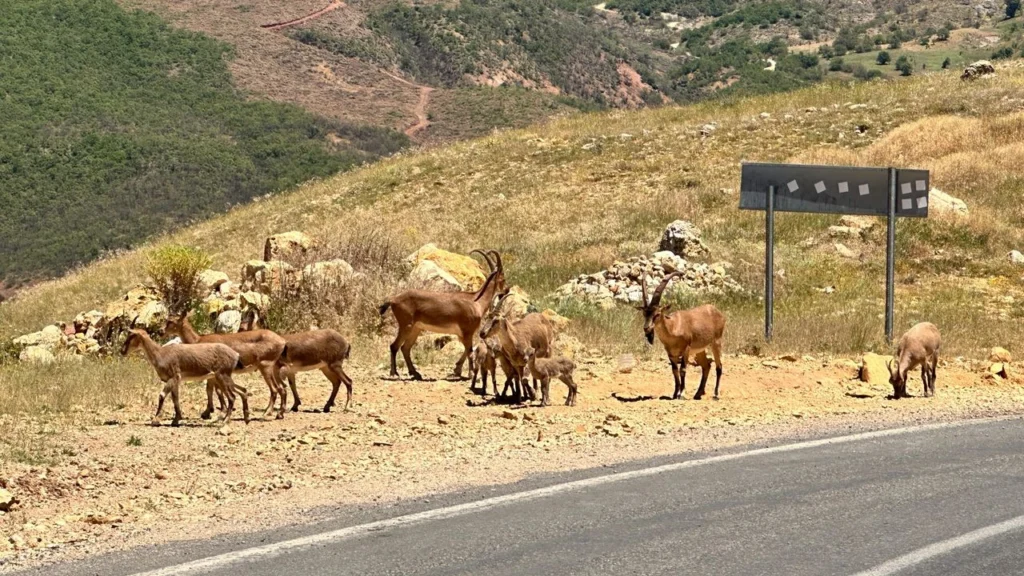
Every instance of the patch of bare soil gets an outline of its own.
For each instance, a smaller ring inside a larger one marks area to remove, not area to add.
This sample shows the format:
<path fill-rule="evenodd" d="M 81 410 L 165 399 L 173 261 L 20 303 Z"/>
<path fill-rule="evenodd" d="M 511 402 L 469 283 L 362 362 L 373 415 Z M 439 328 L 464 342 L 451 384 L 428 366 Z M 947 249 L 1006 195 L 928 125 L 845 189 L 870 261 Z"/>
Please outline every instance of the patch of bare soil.
<path fill-rule="evenodd" d="M 350 370 L 357 384 L 350 413 L 291 412 L 281 421 L 233 422 L 225 431 L 199 420 L 201 390 L 190 388 L 183 403 L 189 420 L 180 428 L 147 426 L 151 414 L 135 408 L 94 415 L 101 424 L 64 430 L 61 440 L 74 449 L 52 466 L 5 463 L 0 468 L 0 480 L 20 503 L 0 517 L 0 571 L 146 544 L 309 522 L 317 506 L 386 503 L 444 491 L 513 482 L 535 473 L 589 468 L 650 456 L 712 450 L 774 439 L 931 421 L 1015 413 L 1024 399 L 1017 382 L 991 379 L 963 364 L 939 367 L 937 398 L 888 401 L 888 386 L 868 386 L 853 379 L 856 370 L 848 360 L 763 361 L 752 357 L 726 357 L 721 399 L 670 401 L 671 375 L 665 362 L 643 362 L 624 375 L 610 359 L 582 361 L 577 372 L 580 394 L 577 408 L 563 407 L 565 387 L 552 383 L 554 407 L 496 405 L 470 392 L 466 382 L 384 380 L 377 371 Z M 305 411 L 322 405 L 328 392 L 327 381 L 315 373 L 299 376 Z M 686 395 L 693 396 L 700 372 L 691 368 Z M 448 366 L 434 365 L 425 374 L 444 374 Z M 249 390 L 261 391 L 261 383 L 252 379 Z M 261 409 L 266 395 L 253 401 Z M 920 392 L 915 378 L 911 392 Z"/>

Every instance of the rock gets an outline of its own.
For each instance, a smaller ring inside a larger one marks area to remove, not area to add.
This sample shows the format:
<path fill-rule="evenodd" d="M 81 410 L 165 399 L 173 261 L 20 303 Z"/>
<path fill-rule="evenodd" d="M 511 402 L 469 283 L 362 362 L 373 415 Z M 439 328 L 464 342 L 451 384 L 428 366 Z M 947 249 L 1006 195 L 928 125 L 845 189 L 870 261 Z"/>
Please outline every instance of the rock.
<path fill-rule="evenodd" d="M 689 221 L 677 220 L 668 225 L 664 231 L 659 246 L 659 251 L 668 251 L 687 259 L 693 259 L 708 256 L 710 252 L 701 239 L 701 231 Z"/>
<path fill-rule="evenodd" d="M 124 518 L 107 514 L 90 514 L 84 518 L 84 521 L 89 524 L 98 525 L 102 525 L 122 523 Z"/>
<path fill-rule="evenodd" d="M 447 292 L 455 292 L 464 290 L 463 286 L 458 280 L 432 261 L 426 260 L 422 260 L 414 267 L 409 276 L 409 282 L 420 289 Z"/>
<path fill-rule="evenodd" d="M 201 272 L 198 276 L 198 288 L 201 294 L 206 295 L 213 293 L 224 283 L 229 281 L 229 277 L 226 273 L 210 269 L 208 269 Z"/>
<path fill-rule="evenodd" d="M 860 257 L 860 253 L 851 249 L 840 243 L 836 243 L 834 246 L 837 253 L 841 256 L 845 258 L 852 259 L 857 259 Z"/>
<path fill-rule="evenodd" d="M 972 81 L 995 73 L 995 69 L 991 62 L 984 60 L 979 60 L 967 66 L 961 76 L 961 80 L 965 80 Z"/>
<path fill-rule="evenodd" d="M 423 261 L 429 261 L 453 278 L 462 290 L 474 291 L 480 288 L 488 276 L 479 263 L 472 257 L 454 253 L 438 248 L 435 244 L 426 244 L 405 259 L 411 269 L 416 269 Z"/>
<path fill-rule="evenodd" d="M 617 372 L 624 374 L 630 374 L 636 366 L 636 362 L 635 357 L 631 354 L 622 354 L 617 359 Z"/>
<path fill-rule="evenodd" d="M 787 355 L 780 356 L 779 359 L 782 360 L 789 362 L 797 362 L 801 359 L 798 355 L 794 354 L 785 354 Z"/>
<path fill-rule="evenodd" d="M 989 357 L 989 361 L 995 363 L 1008 363 L 1012 362 L 1012 357 L 1009 351 L 1001 347 L 993 347 L 990 352 Z"/>
<path fill-rule="evenodd" d="M 277 260 L 268 261 L 250 260 L 242 268 L 242 286 L 244 290 L 249 290 L 267 294 L 277 293 L 286 287 L 293 287 L 298 284 L 300 273 L 288 263 Z"/>
<path fill-rule="evenodd" d="M 989 368 L 989 373 L 996 376 L 1006 379 L 1008 378 L 1007 364 L 997 362 L 992 364 Z"/>
<path fill-rule="evenodd" d="M 0 488 L 0 511 L 9 512 L 14 505 L 17 504 L 17 499 L 12 493 L 5 489 Z"/>
<path fill-rule="evenodd" d="M 318 262 L 308 265 L 302 269 L 302 277 L 304 282 L 312 282 L 318 286 L 329 287 L 345 283 L 353 276 L 354 271 L 351 265 L 346 261 L 342 259 L 334 259 L 334 260 Z"/>
<path fill-rule="evenodd" d="M 301 232 L 293 231 L 273 235 L 265 240 L 263 260 L 268 262 L 278 260 L 286 260 L 304 256 L 309 249 L 313 247 L 313 243 L 311 239 Z"/>
<path fill-rule="evenodd" d="M 159 480 L 166 480 L 170 477 L 166 471 L 159 471 L 155 473 L 155 478 Z"/>
<path fill-rule="evenodd" d="M 556 354 L 571 359 L 579 358 L 586 349 L 584 344 L 574 337 L 567 334 L 562 333 L 557 335 L 553 344 L 553 348 Z"/>
<path fill-rule="evenodd" d="M 761 362 L 762 366 L 770 368 L 779 368 L 781 367 L 779 363 L 775 361 L 767 360 Z"/>
<path fill-rule="evenodd" d="M 501 414 L 502 418 L 510 420 L 518 420 L 518 415 L 510 410 L 503 410 Z"/>
<path fill-rule="evenodd" d="M 160 332 L 163 328 L 168 317 L 168 310 L 162 301 L 151 301 L 144 304 L 138 313 L 134 321 L 134 325 L 152 332 Z"/>
<path fill-rule="evenodd" d="M 846 238 L 861 239 L 863 230 L 862 229 L 845 226 L 830 226 L 828 229 L 829 236 L 833 238 Z"/>
<path fill-rule="evenodd" d="M 1024 264 L 1024 254 L 1017 250 L 1012 250 L 1014 251 L 1009 252 L 1007 256 L 1010 262 L 1019 265 Z"/>
<path fill-rule="evenodd" d="M 968 206 L 964 201 L 947 194 L 936 188 L 932 188 L 929 194 L 929 211 L 937 215 L 948 217 L 967 216 L 969 213 Z"/>
<path fill-rule="evenodd" d="M 528 295 L 520 286 L 512 286 L 509 290 L 509 292 L 502 302 L 499 312 L 510 319 L 515 320 L 519 319 L 529 313 L 532 305 Z"/>
<path fill-rule="evenodd" d="M 713 123 L 709 123 L 711 124 L 706 124 L 701 127 L 700 131 L 700 135 L 705 138 L 711 136 L 717 129 L 717 125 Z"/>
<path fill-rule="evenodd" d="M 56 362 L 56 357 L 49 349 L 43 346 L 30 346 L 23 349 L 19 354 L 19 360 L 23 362 L 42 365 L 48 365 Z"/>
<path fill-rule="evenodd" d="M 442 425 L 446 425 L 450 424 L 450 419 L 447 417 L 442 415 L 437 417 L 438 424 Z"/>
<path fill-rule="evenodd" d="M 97 327 L 97 334 L 96 339 L 101 342 L 110 342 L 116 339 L 120 333 L 135 327 L 143 328 L 153 332 L 160 332 L 163 328 L 167 315 L 167 310 L 154 288 L 143 285 L 137 285 L 126 293 L 122 299 L 108 305 L 103 313 L 103 319 Z"/>
<path fill-rule="evenodd" d="M 242 313 L 237 310 L 225 310 L 218 315 L 216 319 L 214 328 L 216 333 L 224 334 L 237 333 L 241 327 Z"/>
<path fill-rule="evenodd" d="M 57 326 L 51 325 L 45 327 L 41 331 L 25 335 L 14 339 L 12 343 L 16 346 L 24 348 L 31 347 L 37 347 L 52 352 L 56 351 L 62 344 L 64 340 L 64 332 Z"/>
<path fill-rule="evenodd" d="M 872 230 L 876 225 L 876 221 L 875 217 L 851 215 L 845 215 L 840 218 L 840 225 L 851 228 L 867 231 Z"/>
<path fill-rule="evenodd" d="M 552 325 L 556 333 L 560 332 L 568 327 L 570 320 L 549 308 L 540 313 L 547 318 Z"/>
<path fill-rule="evenodd" d="M 887 385 L 889 382 L 890 374 L 887 365 L 888 362 L 892 360 L 892 356 L 883 356 L 872 353 L 869 353 L 864 355 L 861 361 L 859 377 L 861 381 L 871 385 Z"/>
<path fill-rule="evenodd" d="M 76 333 L 88 334 L 92 329 L 101 324 L 104 318 L 103 312 L 96 310 L 92 310 L 88 312 L 79 313 L 75 318 L 73 322 Z"/>
<path fill-rule="evenodd" d="M 86 334 L 79 333 L 74 335 L 72 338 L 67 341 L 67 345 L 71 350 L 80 355 L 89 355 L 98 353 L 101 349 L 99 342 L 93 338 L 86 336 Z"/>
<path fill-rule="evenodd" d="M 254 310 L 258 312 L 262 315 L 269 309 L 270 303 L 270 299 L 267 295 L 253 291 L 241 293 L 239 298 L 241 302 L 241 307 L 243 311 Z"/>

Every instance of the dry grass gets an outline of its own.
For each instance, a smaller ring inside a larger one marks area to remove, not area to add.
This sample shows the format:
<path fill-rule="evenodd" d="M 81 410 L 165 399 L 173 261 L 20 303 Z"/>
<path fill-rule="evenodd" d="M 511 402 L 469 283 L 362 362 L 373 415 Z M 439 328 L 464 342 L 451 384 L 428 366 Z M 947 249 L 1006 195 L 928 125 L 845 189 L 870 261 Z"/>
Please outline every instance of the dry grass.
<path fill-rule="evenodd" d="M 614 260 L 653 250 L 664 224 L 681 217 L 701 226 L 716 260 L 728 260 L 750 295 L 718 301 L 728 316 L 727 348 L 768 353 L 785 351 L 851 353 L 882 347 L 884 239 L 881 229 L 852 246 L 865 254 L 859 261 L 837 257 L 825 229 L 838 218 L 783 214 L 778 219 L 776 265 L 786 273 L 777 283 L 776 339 L 769 347 L 762 342 L 763 214 L 737 211 L 737 188 L 740 160 L 829 162 L 916 166 L 932 169 L 934 185 L 968 202 L 973 215 L 959 222 L 937 219 L 899 222 L 898 329 L 928 317 L 944 328 L 948 353 L 971 355 L 994 343 L 1021 350 L 1022 334 L 1012 322 L 1024 293 L 1016 271 L 1005 262 L 1005 251 L 1024 245 L 1022 236 L 1020 138 L 1024 130 L 1023 73 L 1010 67 L 993 79 L 962 84 L 953 73 L 916 76 L 908 81 L 821 85 L 793 93 L 724 103 L 575 116 L 536 127 L 394 158 L 326 181 L 308 183 L 292 193 L 256 203 L 154 242 L 196 245 L 214 256 L 214 266 L 236 276 L 243 261 L 258 256 L 267 234 L 302 229 L 339 255 L 357 258 L 361 238 L 386 238 L 388 258 L 406 254 L 427 241 L 461 252 L 480 246 L 502 250 L 511 281 L 551 306 L 544 296 L 577 273 L 596 271 Z M 144 247 L 32 289 L 0 307 L 0 336 L 10 337 L 102 304 L 143 277 Z M 335 306 L 338 314 L 314 320 L 355 338 L 358 362 L 377 363 L 386 360 L 386 336 L 370 329 L 373 300 L 393 289 L 398 276 L 379 266 L 380 282 L 358 299 Z M 607 312 L 562 305 L 560 311 L 578 320 L 570 330 L 588 346 L 608 353 L 643 352 L 636 311 L 629 308 Z M 713 137 L 701 138 L 698 128 L 711 121 L 719 123 Z M 973 279 L 1002 278 L 984 290 L 971 289 Z M 837 289 L 829 296 L 816 290 L 827 285 Z M 869 127 L 862 137 L 854 132 L 861 124 Z M 374 271 L 366 258 L 357 268 Z"/>

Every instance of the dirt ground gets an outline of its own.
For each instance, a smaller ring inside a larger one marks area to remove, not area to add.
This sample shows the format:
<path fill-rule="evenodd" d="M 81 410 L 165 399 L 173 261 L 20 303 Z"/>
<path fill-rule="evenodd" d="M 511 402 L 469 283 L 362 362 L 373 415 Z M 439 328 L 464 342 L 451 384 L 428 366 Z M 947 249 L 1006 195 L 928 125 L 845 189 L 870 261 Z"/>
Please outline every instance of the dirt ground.
<path fill-rule="evenodd" d="M 468 391 L 468 383 L 444 381 L 412 382 L 383 380 L 380 371 L 350 371 L 356 382 L 355 400 L 349 413 L 324 414 L 311 411 L 325 401 L 329 386 L 319 372 L 299 376 L 305 411 L 287 414 L 284 420 L 233 422 L 225 430 L 198 420 L 202 392 L 193 386 L 185 397 L 186 424 L 179 428 L 149 426 L 150 414 L 134 408 L 95 415 L 104 424 L 69 429 L 64 440 L 77 448 L 59 463 L 48 467 L 0 463 L 0 481 L 20 500 L 12 511 L 0 515 L 0 572 L 151 543 L 265 529 L 310 520 L 310 509 L 328 505 L 388 503 L 461 488 L 513 482 L 534 473 L 596 467 L 650 456 L 712 450 L 753 442 L 932 421 L 1013 414 L 1024 404 L 1024 394 L 1014 376 L 1005 381 L 984 375 L 985 366 L 954 360 L 939 368 L 936 397 L 890 401 L 888 385 L 869 386 L 856 380 L 857 366 L 848 359 L 797 358 L 768 360 L 742 356 L 726 356 L 721 400 L 692 401 L 699 371 L 691 368 L 686 401 L 663 400 L 673 387 L 666 362 L 644 361 L 622 374 L 614 358 L 578 362 L 579 404 L 574 408 L 561 406 L 566 387 L 552 383 L 554 406 L 548 408 L 496 405 Z M 423 370 L 427 376 L 445 374 L 445 366 L 436 364 Z M 911 381 L 911 393 L 921 393 L 917 376 Z M 260 390 L 261 382 L 247 379 L 251 390 Z M 261 407 L 267 398 L 263 391 L 254 402 Z"/>

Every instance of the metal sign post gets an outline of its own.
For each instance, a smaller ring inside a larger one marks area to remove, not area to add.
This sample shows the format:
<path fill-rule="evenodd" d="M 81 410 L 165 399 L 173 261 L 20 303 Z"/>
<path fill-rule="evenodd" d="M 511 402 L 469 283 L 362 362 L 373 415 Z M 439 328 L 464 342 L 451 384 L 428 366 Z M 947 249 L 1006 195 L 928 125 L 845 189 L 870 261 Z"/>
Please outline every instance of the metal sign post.
<path fill-rule="evenodd" d="M 774 216 L 776 211 L 887 216 L 887 236 L 885 334 L 888 342 L 892 340 L 894 321 L 895 255 L 895 226 L 897 217 L 927 217 L 930 187 L 928 170 L 750 163 L 743 163 L 740 202 L 740 209 L 766 210 L 765 295 L 765 339 L 771 341 L 773 334 L 774 275 Z"/>

